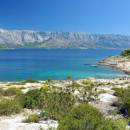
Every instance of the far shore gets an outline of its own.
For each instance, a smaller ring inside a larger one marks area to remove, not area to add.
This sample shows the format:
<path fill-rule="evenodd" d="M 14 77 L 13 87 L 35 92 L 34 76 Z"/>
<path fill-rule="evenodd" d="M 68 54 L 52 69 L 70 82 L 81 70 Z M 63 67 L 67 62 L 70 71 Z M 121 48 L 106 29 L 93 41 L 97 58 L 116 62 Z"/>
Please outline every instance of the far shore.
<path fill-rule="evenodd" d="M 129 75 L 130 73 L 130 59 L 125 57 L 119 56 L 111 56 L 113 57 L 109 57 L 104 59 L 98 63 L 98 65 L 107 66 L 111 67 L 120 71 L 124 72 L 124 73 Z"/>

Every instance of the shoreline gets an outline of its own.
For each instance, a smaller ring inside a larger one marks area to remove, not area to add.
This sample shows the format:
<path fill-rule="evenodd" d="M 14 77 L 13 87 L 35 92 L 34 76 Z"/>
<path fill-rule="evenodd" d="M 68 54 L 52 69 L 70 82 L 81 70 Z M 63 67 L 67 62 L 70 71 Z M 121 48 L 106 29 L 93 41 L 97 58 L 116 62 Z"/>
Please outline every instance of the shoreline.
<path fill-rule="evenodd" d="M 98 61 L 98 65 L 105 66 L 107 66 L 115 69 L 123 72 L 128 75 L 130 75 L 130 59 L 125 57 L 117 56 L 111 56 L 113 57 L 108 57 L 104 59 L 99 62 Z"/>
<path fill-rule="evenodd" d="M 0 81 L 0 88 L 9 89 L 7 88 L 15 87 L 22 88 L 22 87 L 26 90 L 31 89 L 35 89 L 40 88 L 42 84 L 44 84 L 49 83 L 49 82 L 54 84 L 55 87 L 55 85 L 60 87 L 61 86 L 65 87 L 65 86 L 69 85 L 69 84 L 74 82 L 81 83 L 85 80 L 91 80 L 93 82 L 102 82 L 106 83 L 111 82 L 115 82 L 119 81 L 117 82 L 124 81 L 130 81 L 130 76 L 118 76 L 120 77 L 106 78 L 97 78 L 93 77 L 80 79 L 74 80 L 74 79 L 58 80 L 36 80 L 32 82 L 31 82 L 27 80 L 23 81 L 25 82 L 21 81 Z"/>
<path fill-rule="evenodd" d="M 35 80 L 33 82 L 29 81 L 28 82 L 28 79 L 15 81 L 13 79 L 12 81 L 10 80 L 4 81 L 0 80 L 0 84 L 3 83 L 17 83 L 15 84 L 19 83 L 22 84 L 20 83 L 27 82 L 23 84 L 29 83 L 33 83 L 31 84 L 36 83 L 44 83 L 50 81 L 54 82 L 52 81 L 57 82 L 63 82 L 74 81 L 78 82 L 76 81 L 90 80 L 94 80 L 92 79 L 99 80 L 99 79 L 102 80 L 102 79 L 105 80 L 103 79 L 109 80 L 122 79 L 120 80 L 128 78 L 129 79 L 130 79 L 129 75 L 122 75 L 120 76 L 116 76 L 108 78 L 110 77 L 106 78 L 107 77 L 98 77 L 100 78 L 96 77 L 87 77 L 85 78 L 73 79 L 74 78 L 70 79 L 65 78 L 67 79 L 51 79 L 41 80 L 29 79 L 29 80 Z M 100 65 L 103 66 L 109 66 L 107 65 Z"/>

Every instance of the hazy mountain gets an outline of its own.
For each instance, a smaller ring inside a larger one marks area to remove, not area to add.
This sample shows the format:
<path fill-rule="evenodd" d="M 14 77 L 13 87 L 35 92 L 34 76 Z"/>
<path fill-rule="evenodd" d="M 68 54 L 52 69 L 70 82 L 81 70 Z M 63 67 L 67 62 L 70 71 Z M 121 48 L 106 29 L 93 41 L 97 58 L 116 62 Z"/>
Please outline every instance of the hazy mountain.
<path fill-rule="evenodd" d="M 0 29 L 0 47 L 3 48 L 22 48 L 26 47 L 41 48 L 130 48 L 130 36 L 121 35 L 107 34 L 91 34 L 87 33 L 71 32 L 39 32 L 27 30 L 12 30 Z"/>

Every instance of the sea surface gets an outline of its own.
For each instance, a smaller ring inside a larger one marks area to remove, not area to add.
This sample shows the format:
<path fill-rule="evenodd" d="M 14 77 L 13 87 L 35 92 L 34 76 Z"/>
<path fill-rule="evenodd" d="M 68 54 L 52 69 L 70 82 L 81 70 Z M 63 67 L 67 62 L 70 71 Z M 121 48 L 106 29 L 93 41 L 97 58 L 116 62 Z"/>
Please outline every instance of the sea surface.
<path fill-rule="evenodd" d="M 113 50 L 93 49 L 16 49 L 8 50 L 0 50 L 0 81 L 16 81 L 28 79 L 44 80 L 51 79 L 66 79 L 67 76 L 71 76 L 75 79 L 86 78 L 90 77 L 105 78 L 109 78 L 126 75 L 121 72 L 113 69 L 109 67 L 101 66 L 95 66 L 97 63 L 99 61 L 106 57 L 116 55 L 117 55 L 123 50 Z"/>

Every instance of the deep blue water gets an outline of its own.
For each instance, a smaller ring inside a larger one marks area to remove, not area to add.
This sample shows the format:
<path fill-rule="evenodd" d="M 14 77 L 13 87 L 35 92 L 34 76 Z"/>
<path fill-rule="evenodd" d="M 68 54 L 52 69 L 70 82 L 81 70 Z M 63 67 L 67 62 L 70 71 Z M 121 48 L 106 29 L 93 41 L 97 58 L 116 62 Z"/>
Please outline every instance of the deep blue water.
<path fill-rule="evenodd" d="M 95 64 L 102 59 L 108 56 L 116 55 L 120 53 L 122 50 L 112 50 L 92 49 L 15 49 L 13 50 L 0 50 L 0 81 L 15 81 L 27 79 L 36 79 L 40 80 L 53 79 L 66 79 L 67 76 L 70 75 L 75 79 L 91 77 L 105 78 L 109 78 L 117 76 L 121 76 L 124 75 L 123 73 L 115 70 L 109 67 L 105 67 L 101 66 L 96 67 L 89 65 L 83 65 L 86 64 L 90 64 L 94 65 Z"/>

